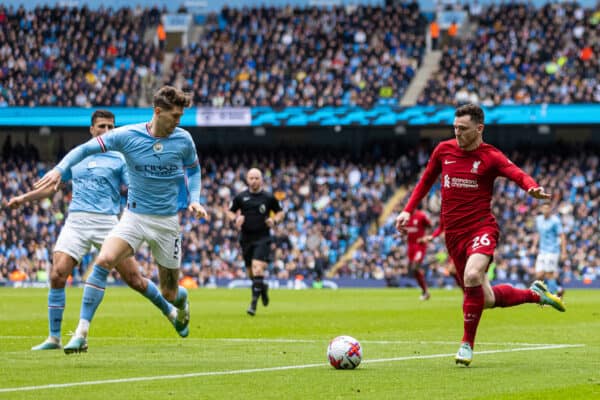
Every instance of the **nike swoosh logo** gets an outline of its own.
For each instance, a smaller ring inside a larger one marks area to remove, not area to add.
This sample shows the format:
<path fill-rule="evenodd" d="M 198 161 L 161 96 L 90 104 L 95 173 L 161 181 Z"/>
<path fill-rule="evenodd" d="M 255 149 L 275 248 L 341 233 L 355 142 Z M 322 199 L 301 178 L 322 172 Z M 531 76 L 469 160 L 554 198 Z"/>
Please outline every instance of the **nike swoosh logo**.
<path fill-rule="evenodd" d="M 456 161 L 453 161 L 445 160 L 444 164 L 446 165 L 456 163 Z"/>

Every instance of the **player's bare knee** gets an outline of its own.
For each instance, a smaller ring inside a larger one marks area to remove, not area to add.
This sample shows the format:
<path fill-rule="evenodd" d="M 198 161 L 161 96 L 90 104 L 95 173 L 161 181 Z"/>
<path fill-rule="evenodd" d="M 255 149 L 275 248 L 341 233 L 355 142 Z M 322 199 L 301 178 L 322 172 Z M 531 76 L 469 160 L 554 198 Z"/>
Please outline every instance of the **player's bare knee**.
<path fill-rule="evenodd" d="M 117 261 L 116 257 L 113 255 L 101 252 L 95 261 L 95 264 L 109 270 L 115 267 L 116 267 Z"/>
<path fill-rule="evenodd" d="M 71 271 L 67 271 L 63 268 L 59 268 L 53 267 L 50 272 L 50 287 L 56 289 L 64 288 L 66 286 L 66 282 Z"/>
<path fill-rule="evenodd" d="M 464 276 L 464 281 L 466 286 L 474 286 L 482 284 L 482 277 L 478 270 L 474 269 L 470 269 L 472 270 L 466 270 Z"/>

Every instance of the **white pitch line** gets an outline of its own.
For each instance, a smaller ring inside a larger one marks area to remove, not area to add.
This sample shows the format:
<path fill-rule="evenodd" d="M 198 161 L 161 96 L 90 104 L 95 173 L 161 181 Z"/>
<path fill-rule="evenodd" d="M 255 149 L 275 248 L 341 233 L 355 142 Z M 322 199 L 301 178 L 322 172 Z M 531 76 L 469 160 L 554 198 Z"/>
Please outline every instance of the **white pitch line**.
<path fill-rule="evenodd" d="M 278 338 L 191 338 L 187 337 L 184 342 L 197 341 L 249 342 L 258 343 L 328 343 L 330 339 L 310 339 Z M 453 345 L 458 343 L 456 340 L 452 341 L 431 341 L 409 340 L 360 340 L 361 343 L 378 344 L 399 344 L 432 345 Z M 178 338 L 151 338 L 129 337 L 113 337 L 100 336 L 91 338 L 94 341 L 100 342 L 105 341 L 134 341 L 139 342 L 140 340 L 147 341 L 158 341 L 175 342 Z M 504 342 L 477 342 L 477 345 L 510 346 L 552 346 L 557 344 L 547 343 Z M 17 340 L 26 339 L 45 339 L 47 336 L 0 336 L 0 340 L 3 339 Z"/>
<path fill-rule="evenodd" d="M 137 382 L 167 380 L 191 378 L 209 376 L 217 376 L 255 373 L 323 367 L 328 364 L 322 363 L 317 364 L 311 364 L 287 366 L 239 370 L 203 372 L 172 375 L 138 377 L 117 379 L 90 381 L 76 382 L 60 384 L 53 384 L 8 388 L 0 388 L 0 393 L 43 390 L 81 386 L 87 386 L 108 384 Z M 562 344 L 539 347 L 531 347 L 497 350 L 482 351 L 475 353 L 478 355 L 524 351 L 547 350 L 578 347 L 582 347 L 585 345 L 579 345 Z M 368 360 L 363 361 L 364 364 L 423 359 L 428 359 L 450 357 L 455 356 L 454 352 L 449 354 L 441 354 L 410 356 Z"/>

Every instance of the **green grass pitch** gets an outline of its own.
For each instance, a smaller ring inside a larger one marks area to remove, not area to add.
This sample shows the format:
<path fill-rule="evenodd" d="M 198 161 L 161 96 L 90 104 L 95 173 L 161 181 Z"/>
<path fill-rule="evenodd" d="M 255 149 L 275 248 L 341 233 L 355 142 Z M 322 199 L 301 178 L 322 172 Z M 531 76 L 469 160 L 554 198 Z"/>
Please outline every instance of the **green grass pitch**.
<path fill-rule="evenodd" d="M 600 292 L 573 289 L 567 293 L 567 313 L 529 304 L 507 309 L 486 310 L 479 327 L 473 363 L 467 368 L 455 365 L 453 358 L 462 335 L 461 293 L 457 290 L 436 290 L 429 302 L 420 302 L 415 289 L 271 290 L 271 305 L 267 308 L 259 307 L 255 318 L 245 315 L 251 291 L 239 289 L 196 290 L 190 292 L 192 317 L 190 337 L 181 340 L 168 322 L 146 299 L 129 289 L 110 287 L 90 329 L 89 353 L 66 356 L 62 351 L 31 352 L 30 348 L 43 340 L 47 333 L 46 289 L 0 289 L 0 399 L 228 399 L 545 399 L 600 399 Z M 364 353 L 363 363 L 355 370 L 337 371 L 326 363 L 326 349 L 329 339 L 342 334 L 352 335 L 361 342 Z M 67 289 L 67 306 L 63 323 L 63 345 L 77 325 L 82 289 Z"/>

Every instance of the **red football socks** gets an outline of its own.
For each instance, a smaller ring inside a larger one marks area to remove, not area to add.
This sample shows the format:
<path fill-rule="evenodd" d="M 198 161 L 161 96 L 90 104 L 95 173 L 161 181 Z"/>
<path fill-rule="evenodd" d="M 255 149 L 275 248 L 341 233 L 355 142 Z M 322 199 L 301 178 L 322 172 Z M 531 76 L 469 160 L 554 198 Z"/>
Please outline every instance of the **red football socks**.
<path fill-rule="evenodd" d="M 423 271 L 417 268 L 414 272 L 414 276 L 416 279 L 423 293 L 427 293 L 427 286 L 424 275 Z"/>
<path fill-rule="evenodd" d="M 484 294 L 482 286 L 480 285 L 473 287 L 465 287 L 464 292 L 463 308 L 464 324 L 464 332 L 462 342 L 470 344 L 471 348 L 474 348 L 474 342 L 478 325 L 484 308 Z"/>
<path fill-rule="evenodd" d="M 529 289 L 518 289 L 506 284 L 502 284 L 491 287 L 494 293 L 495 299 L 494 307 L 509 307 L 526 303 L 538 303 L 540 299 L 538 294 Z"/>

